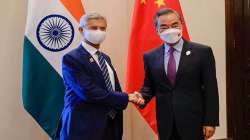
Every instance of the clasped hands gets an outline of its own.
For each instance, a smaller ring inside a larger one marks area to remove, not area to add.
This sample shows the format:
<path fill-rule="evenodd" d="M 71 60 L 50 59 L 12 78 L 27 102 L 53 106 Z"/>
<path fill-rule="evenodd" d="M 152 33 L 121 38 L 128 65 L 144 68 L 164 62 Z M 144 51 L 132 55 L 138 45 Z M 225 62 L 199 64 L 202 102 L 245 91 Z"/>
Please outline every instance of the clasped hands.
<path fill-rule="evenodd" d="M 145 101 L 142 96 L 141 93 L 140 93 L 136 91 L 135 92 L 128 95 L 129 99 L 129 102 L 131 102 L 137 105 L 144 105 Z"/>

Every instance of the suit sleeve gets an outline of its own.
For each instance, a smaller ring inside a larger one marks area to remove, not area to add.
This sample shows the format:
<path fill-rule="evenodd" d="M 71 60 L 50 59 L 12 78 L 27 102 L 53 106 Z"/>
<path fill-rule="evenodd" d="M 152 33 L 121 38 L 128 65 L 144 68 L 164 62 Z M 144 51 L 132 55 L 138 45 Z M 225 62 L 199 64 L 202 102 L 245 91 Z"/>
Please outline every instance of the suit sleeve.
<path fill-rule="evenodd" d="M 144 82 L 143 87 L 142 87 L 140 92 L 141 92 L 143 99 L 144 97 L 145 103 L 145 104 L 139 107 L 142 109 L 145 108 L 146 104 L 154 97 L 154 90 L 152 78 L 150 71 L 150 68 L 149 68 L 147 55 L 145 53 L 144 58 L 144 74 L 145 72 L 144 78 Z"/>
<path fill-rule="evenodd" d="M 69 55 L 65 55 L 63 58 L 62 63 L 62 70 L 64 81 L 72 88 L 79 98 L 83 100 L 84 101 L 97 104 L 106 105 L 110 106 L 117 109 L 124 109 L 127 107 L 128 101 L 128 95 L 124 93 L 120 92 L 111 92 L 106 90 L 99 86 L 94 83 L 92 77 L 88 75 L 86 68 L 85 68 L 78 63 L 77 62 L 73 57 Z"/>
<path fill-rule="evenodd" d="M 218 89 L 216 76 L 216 72 L 215 61 L 213 53 L 211 48 L 209 47 L 206 52 L 205 56 L 204 61 L 202 64 L 202 78 L 204 94 L 204 105 L 205 109 L 204 116 L 204 126 L 218 126 L 219 124 L 219 104 Z"/>

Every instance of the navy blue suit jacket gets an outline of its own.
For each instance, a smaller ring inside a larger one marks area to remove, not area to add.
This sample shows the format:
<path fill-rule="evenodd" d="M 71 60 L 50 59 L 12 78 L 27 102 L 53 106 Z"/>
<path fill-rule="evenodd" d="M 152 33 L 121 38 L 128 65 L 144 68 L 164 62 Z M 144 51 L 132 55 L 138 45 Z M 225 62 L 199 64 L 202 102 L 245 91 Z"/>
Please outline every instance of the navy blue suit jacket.
<path fill-rule="evenodd" d="M 184 43 L 177 73 L 175 85 L 172 85 L 167 77 L 164 67 L 164 46 L 153 50 L 144 55 L 145 76 L 144 85 L 141 91 L 143 96 L 147 103 L 150 101 L 152 97 L 156 97 L 156 113 L 159 136 L 160 140 L 168 140 L 171 134 L 174 123 L 175 124 L 182 140 L 203 140 L 202 126 L 219 126 L 219 104 L 217 82 L 216 77 L 215 62 L 213 53 L 210 47 L 191 42 L 184 41 Z"/>
<path fill-rule="evenodd" d="M 110 59 L 107 55 L 103 54 L 105 59 L 109 64 L 113 70 L 115 79 L 116 90 L 113 92 L 108 91 L 105 85 L 105 82 L 101 71 L 98 65 L 94 60 L 90 54 L 81 46 L 64 55 L 62 62 L 62 71 L 65 87 L 64 109 L 62 115 L 62 122 L 60 134 L 60 140 L 102 140 L 109 139 L 104 137 L 105 130 L 108 124 L 108 114 L 111 109 L 115 109 L 118 113 L 113 121 L 115 125 L 115 131 L 113 137 L 117 140 L 121 140 L 123 128 L 122 123 L 123 123 L 122 116 L 122 110 L 126 108 L 128 103 L 128 97 L 126 93 L 122 93 L 120 85 L 115 71 L 111 63 Z"/>

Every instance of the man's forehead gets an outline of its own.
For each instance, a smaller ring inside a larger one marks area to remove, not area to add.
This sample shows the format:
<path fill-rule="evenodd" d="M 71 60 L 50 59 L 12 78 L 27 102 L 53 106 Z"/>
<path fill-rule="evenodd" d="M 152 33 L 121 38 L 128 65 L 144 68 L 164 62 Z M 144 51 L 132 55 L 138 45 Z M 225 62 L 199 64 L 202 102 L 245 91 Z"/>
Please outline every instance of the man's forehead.
<path fill-rule="evenodd" d="M 177 15 L 173 13 L 169 14 L 163 15 L 159 17 L 159 22 L 162 23 L 168 22 L 169 23 L 179 21 L 179 19 Z"/>
<path fill-rule="evenodd" d="M 106 26 L 107 24 L 105 20 L 103 19 L 91 19 L 88 21 L 88 25 L 93 25 Z"/>

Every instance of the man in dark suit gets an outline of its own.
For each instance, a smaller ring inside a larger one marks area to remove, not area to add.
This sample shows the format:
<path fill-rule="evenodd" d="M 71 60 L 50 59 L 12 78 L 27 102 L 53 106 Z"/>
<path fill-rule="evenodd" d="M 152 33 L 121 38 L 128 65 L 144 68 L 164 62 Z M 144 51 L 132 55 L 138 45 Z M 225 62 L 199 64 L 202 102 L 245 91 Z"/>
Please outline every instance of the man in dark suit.
<path fill-rule="evenodd" d="M 62 124 L 60 134 L 60 140 L 122 140 L 123 124 L 123 119 L 122 111 L 127 107 L 128 101 L 136 103 L 144 103 L 138 99 L 134 94 L 128 94 L 121 92 L 121 88 L 115 71 L 108 56 L 99 50 L 100 45 L 103 41 L 105 39 L 107 23 L 105 18 L 97 13 L 93 12 L 87 14 L 81 18 L 79 30 L 83 36 L 83 41 L 79 47 L 64 55 L 62 62 L 62 70 L 65 87 L 65 99 L 64 109 L 62 115 Z"/>
<path fill-rule="evenodd" d="M 219 111 L 218 90 L 216 76 L 215 62 L 212 50 L 210 47 L 196 43 L 185 41 L 182 37 L 182 24 L 180 15 L 175 11 L 171 9 L 160 9 L 155 16 L 155 26 L 160 38 L 165 42 L 162 46 L 149 52 L 144 55 L 144 60 L 145 76 L 143 88 L 141 90 L 141 95 L 145 100 L 145 104 L 142 108 L 154 97 L 156 97 L 156 112 L 159 135 L 159 140 L 202 140 L 210 138 L 215 133 L 215 127 L 219 125 Z"/>

